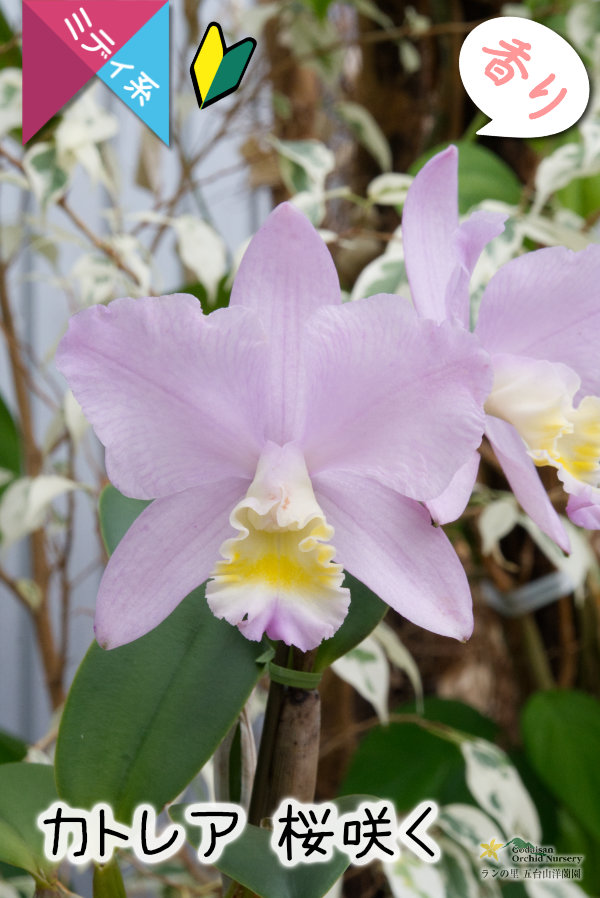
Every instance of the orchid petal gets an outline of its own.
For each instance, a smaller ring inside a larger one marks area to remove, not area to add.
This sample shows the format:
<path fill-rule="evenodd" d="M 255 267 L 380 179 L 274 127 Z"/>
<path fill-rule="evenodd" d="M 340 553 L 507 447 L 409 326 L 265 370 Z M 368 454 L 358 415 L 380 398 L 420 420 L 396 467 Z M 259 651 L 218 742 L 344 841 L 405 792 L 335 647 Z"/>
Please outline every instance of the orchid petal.
<path fill-rule="evenodd" d="M 259 320 L 248 310 L 219 310 L 205 317 L 196 298 L 182 294 L 166 297 L 115 300 L 108 306 L 94 306 L 75 315 L 57 351 L 57 363 L 101 442 L 106 446 L 106 468 L 111 480 L 124 494 L 138 498 L 159 497 L 227 476 L 252 476 L 262 443 L 263 420 L 260 415 L 264 349 L 264 338 Z"/>
<path fill-rule="evenodd" d="M 408 193 L 403 212 L 402 227 L 406 269 L 414 304 L 420 315 L 438 322 L 455 317 L 465 326 L 469 328 L 469 281 L 476 262 L 484 246 L 494 237 L 501 233 L 506 216 L 498 213 L 476 212 L 466 222 L 459 226 L 458 203 L 458 151 L 453 145 L 436 155 L 418 173 Z"/>
<path fill-rule="evenodd" d="M 528 253 L 505 264 L 492 278 L 483 295 L 476 331 L 487 350 L 515 354 L 567 364 L 580 376 L 582 383 L 580 395 L 600 395 L 600 366 L 598 362 L 598 349 L 600 342 L 600 303 L 598 299 L 598 286 L 600 279 L 600 246 L 592 245 L 581 252 L 575 253 L 563 247 L 552 247 Z"/>
<path fill-rule="evenodd" d="M 473 624 L 471 595 L 464 570 L 451 544 L 442 530 L 433 526 L 426 509 L 379 483 L 349 472 L 325 472 L 313 478 L 316 496 L 328 519 L 335 528 L 335 542 L 340 563 L 398 612 L 416 624 L 437 633 L 464 640 L 470 636 Z"/>
<path fill-rule="evenodd" d="M 569 539 L 557 513 L 553 507 L 539 477 L 534 463 L 528 454 L 525 444 L 514 427 L 507 422 L 489 415 L 486 422 L 486 433 L 516 498 L 532 520 L 566 552 L 570 551 Z"/>
<path fill-rule="evenodd" d="M 586 485 L 581 491 L 579 495 L 573 494 L 569 496 L 567 507 L 567 513 L 572 522 L 577 525 L 586 529 L 600 529 L 600 491 Z"/>
<path fill-rule="evenodd" d="M 451 319 L 455 319 L 470 330 L 470 291 L 469 287 L 472 273 L 484 247 L 495 237 L 503 232 L 506 214 L 483 211 L 475 211 L 469 218 L 460 225 L 455 235 L 456 265 L 448 286 L 446 296 L 446 316 Z"/>
<path fill-rule="evenodd" d="M 484 423 L 482 404 L 491 386 L 491 371 L 488 357 L 471 334 L 446 322 L 440 325 L 418 318 L 408 302 L 392 295 L 379 295 L 315 313 L 305 328 L 305 357 L 307 372 L 307 419 L 300 442 L 304 450 L 310 473 L 328 469 L 351 470 L 371 476 L 410 497 L 421 500 L 436 498 L 443 492 L 457 470 L 480 444 Z"/>
<path fill-rule="evenodd" d="M 303 324 L 310 314 L 323 305 L 341 303 L 341 295 L 337 273 L 328 249 L 321 238 L 305 216 L 288 203 L 277 207 L 251 241 L 244 255 L 234 282 L 230 307 L 241 306 L 254 310 L 260 318 L 269 337 L 269 379 L 264 401 L 267 405 L 268 425 L 266 437 L 282 444 L 293 438 L 296 416 L 302 414 L 303 370 L 300 358 L 300 346 Z"/>
<path fill-rule="evenodd" d="M 409 190 L 402 215 L 402 230 L 405 258 L 405 265 L 415 307 L 421 316 L 440 322 L 446 319 L 446 291 L 456 263 L 454 247 L 454 237 L 458 224 L 458 205 L 457 201 L 458 179 L 457 171 L 458 153 L 456 147 L 452 146 L 435 156 L 420 170 Z"/>
<path fill-rule="evenodd" d="M 187 594 L 206 580 L 218 557 L 220 545 L 230 532 L 229 513 L 246 490 L 249 482 L 236 477 L 207 484 L 153 502 L 136 520 L 120 542 L 109 561 L 100 585 L 96 608 L 95 629 L 97 640 L 103 647 L 112 648 L 128 643 L 150 631 L 164 620 Z"/>
<path fill-rule="evenodd" d="M 469 500 L 476 480 L 480 461 L 480 453 L 474 452 L 469 459 L 455 474 L 446 490 L 438 497 L 425 503 L 432 518 L 437 524 L 445 524 L 457 520 L 464 511 Z"/>

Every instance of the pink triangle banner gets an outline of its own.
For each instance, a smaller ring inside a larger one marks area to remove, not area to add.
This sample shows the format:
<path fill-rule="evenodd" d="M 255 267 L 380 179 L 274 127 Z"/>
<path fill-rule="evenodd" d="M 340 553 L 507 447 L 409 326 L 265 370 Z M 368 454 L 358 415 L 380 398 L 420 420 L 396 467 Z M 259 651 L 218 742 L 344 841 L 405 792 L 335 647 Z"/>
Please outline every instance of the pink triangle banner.
<path fill-rule="evenodd" d="M 168 4 L 168 0 L 23 0 L 23 144 L 27 141 L 57 112 L 163 7 Z"/>

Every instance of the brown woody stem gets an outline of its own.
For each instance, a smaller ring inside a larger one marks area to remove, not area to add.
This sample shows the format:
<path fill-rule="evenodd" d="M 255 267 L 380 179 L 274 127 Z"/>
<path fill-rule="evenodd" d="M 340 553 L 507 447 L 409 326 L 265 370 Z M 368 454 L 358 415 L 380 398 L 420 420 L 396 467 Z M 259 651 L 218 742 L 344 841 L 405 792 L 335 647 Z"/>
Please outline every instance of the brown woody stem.
<path fill-rule="evenodd" d="M 262 820 L 271 816 L 281 801 L 288 796 L 304 802 L 313 801 L 316 783 L 319 749 L 320 721 L 320 699 L 318 691 L 286 686 L 272 681 L 270 687 L 249 814 L 249 822 L 259 826 Z M 314 653 L 303 654 L 295 651 L 292 666 L 297 670 L 311 670 Z M 283 666 L 290 653 L 286 646 L 279 646 L 274 662 Z"/>
<path fill-rule="evenodd" d="M 0 315 L 5 336 L 13 380 L 25 455 L 25 473 L 33 478 L 40 473 L 42 468 L 42 456 L 35 439 L 27 369 L 23 359 L 10 304 L 6 281 L 6 268 L 0 265 Z M 42 659 L 48 690 L 53 708 L 59 707 L 64 700 L 60 663 L 50 622 L 48 603 L 48 590 L 50 574 L 43 529 L 39 529 L 32 533 L 30 541 L 32 573 L 33 579 L 40 591 L 41 601 L 33 613 L 36 636 Z"/>

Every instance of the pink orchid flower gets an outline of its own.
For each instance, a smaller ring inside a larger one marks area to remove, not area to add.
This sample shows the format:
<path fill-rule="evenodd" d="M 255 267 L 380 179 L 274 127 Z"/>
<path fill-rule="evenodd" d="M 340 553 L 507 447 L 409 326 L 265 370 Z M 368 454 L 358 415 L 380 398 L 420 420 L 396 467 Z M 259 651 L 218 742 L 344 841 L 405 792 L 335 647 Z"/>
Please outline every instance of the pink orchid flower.
<path fill-rule="evenodd" d="M 285 203 L 276 209 L 248 246 L 235 281 L 230 306 L 205 316 L 196 298 L 184 295 L 119 300 L 76 313 L 59 348 L 56 361 L 106 449 L 106 470 L 116 487 L 130 497 L 155 500 L 132 525 L 110 559 L 98 595 L 95 628 L 99 643 L 110 648 L 129 642 L 157 626 L 189 592 L 210 577 L 205 596 L 214 614 L 235 624 L 248 639 L 259 640 L 264 633 L 308 651 L 333 634 L 343 622 L 349 602 L 342 565 L 407 618 L 428 629 L 464 640 L 471 634 L 472 612 L 468 582 L 451 544 L 420 502 L 437 496 L 480 443 L 483 424 L 482 404 L 492 384 L 488 359 L 472 336 L 450 325 L 420 320 L 408 303 L 387 295 L 342 305 L 337 273 L 325 244 L 303 215 Z"/>
<path fill-rule="evenodd" d="M 593 245 L 578 253 L 559 246 L 530 252 L 508 262 L 493 276 L 483 294 L 474 332 L 490 356 L 494 369 L 493 388 L 486 401 L 486 433 L 518 501 L 534 521 L 567 552 L 569 548 L 568 536 L 539 478 L 535 466 L 552 465 L 570 496 L 566 511 L 575 524 L 590 528 L 600 527 L 600 277 L 600 246 Z M 459 225 L 457 197 L 457 149 L 452 147 L 432 158 L 416 177 L 407 196 L 403 217 L 405 262 L 415 308 L 422 317 L 439 322 L 449 319 L 469 330 L 469 278 L 485 244 L 503 230 L 503 215 L 478 212 Z M 455 477 L 450 487 L 436 500 L 428 505 L 434 517 L 442 523 L 459 516 L 468 500 L 477 474 L 478 456 L 474 455 Z"/>

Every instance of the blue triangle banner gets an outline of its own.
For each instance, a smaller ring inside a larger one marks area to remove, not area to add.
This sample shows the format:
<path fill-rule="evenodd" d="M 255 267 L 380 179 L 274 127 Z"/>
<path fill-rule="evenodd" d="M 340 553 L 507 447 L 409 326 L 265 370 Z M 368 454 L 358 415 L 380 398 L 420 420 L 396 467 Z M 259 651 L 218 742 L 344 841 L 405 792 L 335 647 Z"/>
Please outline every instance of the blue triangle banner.
<path fill-rule="evenodd" d="M 168 147 L 170 113 L 169 109 L 170 79 L 169 54 L 169 1 L 155 13 L 138 32 L 126 42 L 96 74 Z"/>

